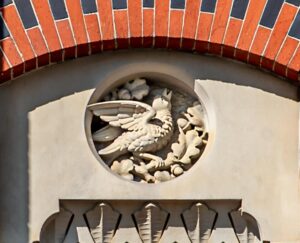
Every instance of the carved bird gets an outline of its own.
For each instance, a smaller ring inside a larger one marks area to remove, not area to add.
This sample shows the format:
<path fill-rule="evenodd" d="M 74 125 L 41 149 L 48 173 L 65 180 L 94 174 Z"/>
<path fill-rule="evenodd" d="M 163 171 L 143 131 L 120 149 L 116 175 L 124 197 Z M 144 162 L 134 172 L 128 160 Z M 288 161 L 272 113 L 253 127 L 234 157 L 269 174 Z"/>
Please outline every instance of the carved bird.
<path fill-rule="evenodd" d="M 169 141 L 173 133 L 173 123 L 171 113 L 171 100 L 172 92 L 164 89 L 161 95 L 155 96 L 151 106 L 145 103 L 129 100 L 122 100 L 102 102 L 90 105 L 87 107 L 92 111 L 94 115 L 99 116 L 101 120 L 108 122 L 108 126 L 104 127 L 93 134 L 94 141 L 105 142 L 114 140 L 110 145 L 98 151 L 99 155 L 108 157 L 112 160 L 117 158 L 120 156 L 129 152 L 133 154 L 133 156 L 148 161 L 157 161 L 161 167 L 163 162 L 161 158 L 152 154 L 165 146 Z"/>

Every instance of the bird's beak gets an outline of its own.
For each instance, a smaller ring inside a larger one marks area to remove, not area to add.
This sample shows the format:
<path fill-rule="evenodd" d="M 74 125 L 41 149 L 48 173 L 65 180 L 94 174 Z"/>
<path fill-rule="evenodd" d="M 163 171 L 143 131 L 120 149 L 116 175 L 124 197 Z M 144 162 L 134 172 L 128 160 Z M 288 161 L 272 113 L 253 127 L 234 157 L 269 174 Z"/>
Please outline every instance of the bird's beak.
<path fill-rule="evenodd" d="M 166 99 L 170 101 L 172 96 L 172 91 L 167 89 L 164 89 L 163 94 L 162 92 L 162 96 L 166 98 Z"/>

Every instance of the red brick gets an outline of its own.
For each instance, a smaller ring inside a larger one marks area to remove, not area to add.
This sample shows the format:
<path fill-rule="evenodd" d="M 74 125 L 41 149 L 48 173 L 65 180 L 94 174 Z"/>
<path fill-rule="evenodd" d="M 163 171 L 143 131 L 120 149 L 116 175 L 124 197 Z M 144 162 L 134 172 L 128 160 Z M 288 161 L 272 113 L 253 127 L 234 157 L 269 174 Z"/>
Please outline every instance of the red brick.
<path fill-rule="evenodd" d="M 99 27 L 98 17 L 97 14 L 90 14 L 88 15 L 84 15 L 86 25 L 90 43 L 91 47 L 91 52 L 93 53 L 100 52 L 101 50 L 101 35 Z"/>
<path fill-rule="evenodd" d="M 299 43 L 299 41 L 289 37 L 287 37 L 276 59 L 276 62 L 274 66 L 274 71 L 279 74 L 283 76 L 287 75 L 286 74 L 287 66 L 298 45 Z"/>
<path fill-rule="evenodd" d="M 152 9 L 144 9 L 143 12 L 143 46 L 146 47 L 152 47 L 153 45 L 154 27 L 153 23 L 154 19 L 154 10 Z"/>
<path fill-rule="evenodd" d="M 213 14 L 207 13 L 200 13 L 199 21 L 198 25 L 197 36 L 196 40 L 197 40 L 196 44 L 195 49 L 200 52 L 204 52 L 208 51 L 208 42 L 210 34 L 212 21 L 213 21 Z"/>
<path fill-rule="evenodd" d="M 71 23 L 73 31 L 74 36 L 76 41 L 77 49 L 77 56 L 83 56 L 88 54 L 89 52 L 89 48 L 87 34 L 81 7 L 81 3 L 80 0 L 65 0 L 66 5 L 68 10 L 69 16 Z"/>
<path fill-rule="evenodd" d="M 1 66 L 1 73 L 5 71 L 11 70 L 11 66 L 8 61 L 6 57 L 4 55 L 2 50 L 0 50 Z"/>
<path fill-rule="evenodd" d="M 33 48 L 35 52 L 38 59 L 38 65 L 39 67 L 42 66 L 49 64 L 50 60 L 49 52 L 39 27 L 35 27 L 28 30 L 27 29 L 27 34 L 31 42 Z"/>
<path fill-rule="evenodd" d="M 62 43 L 64 50 L 64 59 L 67 59 L 74 58 L 76 54 L 76 47 L 70 24 L 68 19 L 64 19 L 56 22 L 56 26 Z"/>
<path fill-rule="evenodd" d="M 236 50 L 235 57 L 239 60 L 246 61 L 247 59 L 247 54 L 249 50 L 257 28 L 259 22 L 263 12 L 266 2 L 266 0 L 250 0 L 248 8 L 240 35 L 237 46 L 235 47 L 239 50 Z"/>
<path fill-rule="evenodd" d="M 6 38 L 0 42 L 1 48 L 2 50 L 5 54 L 12 66 L 15 66 L 21 63 L 23 63 L 22 57 L 20 55 L 17 48 L 16 47 L 14 41 L 9 37 L 7 38 Z"/>
<path fill-rule="evenodd" d="M 256 65 L 260 65 L 261 61 L 261 57 L 262 55 L 268 40 L 271 33 L 271 30 L 264 27 L 260 26 L 257 31 L 256 35 L 251 48 L 249 58 L 249 63 Z"/>
<path fill-rule="evenodd" d="M 103 41 L 103 48 L 104 50 L 111 49 L 115 48 L 114 35 L 113 21 L 112 12 L 112 8 L 111 1 L 103 0 L 97 0 L 98 6 L 98 10 L 102 35 Z"/>
<path fill-rule="evenodd" d="M 155 47 L 163 48 L 166 47 L 167 43 L 168 27 L 169 10 L 170 0 L 165 0 L 163 1 L 155 1 Z"/>
<path fill-rule="evenodd" d="M 224 46 L 222 55 L 228 57 L 233 57 L 234 53 L 234 48 L 231 47 L 235 47 L 241 28 L 243 22 L 242 21 L 242 20 L 231 18 L 229 21 L 226 33 L 224 39 L 224 43 L 223 41 Z M 231 48 L 227 48 L 228 45 Z"/>
<path fill-rule="evenodd" d="M 59 39 L 52 15 L 49 4 L 47 0 L 32 0 L 32 3 L 39 21 L 42 31 L 43 34 L 50 52 L 56 53 L 58 54 L 52 55 L 51 56 L 51 61 L 55 62 L 56 61 L 60 61 L 62 60 L 61 49 L 62 48 Z"/>
<path fill-rule="evenodd" d="M 184 21 L 183 33 L 183 37 L 189 39 L 194 39 L 196 34 L 198 19 L 200 11 L 199 10 L 201 2 L 202 1 L 186 0 L 186 7 Z"/>
<path fill-rule="evenodd" d="M 297 50 L 291 60 L 289 64 L 288 65 L 288 70 L 287 75 L 290 79 L 297 80 L 298 78 L 298 73 L 300 69 L 300 46 L 298 46 Z"/>
<path fill-rule="evenodd" d="M 197 1 L 193 0 L 186 0 L 186 7 L 185 11 L 184 24 L 182 38 L 182 48 L 188 50 L 192 49 L 194 45 L 194 40 L 196 35 L 198 19 L 200 11 L 199 10 L 201 4 L 201 0 Z"/>
<path fill-rule="evenodd" d="M 217 3 L 216 10 L 212 27 L 210 39 L 209 38 L 210 43 L 222 44 L 224 35 L 225 33 L 228 20 L 232 4 L 232 0 L 218 0 Z M 217 54 L 221 54 L 221 45 L 211 45 L 210 52 Z"/>
<path fill-rule="evenodd" d="M 266 48 L 263 59 L 262 60 L 262 67 L 269 69 L 272 69 L 274 61 L 281 46 L 293 21 L 298 9 L 296 7 L 286 4 L 284 4 L 282 8 L 279 16 L 274 27 L 269 41 Z"/>
<path fill-rule="evenodd" d="M 114 18 L 116 34 L 118 49 L 121 49 L 128 48 L 129 44 L 128 33 L 128 19 L 127 10 L 117 10 L 115 11 L 114 12 Z"/>
<path fill-rule="evenodd" d="M 4 83 L 3 82 L 11 79 L 12 77 L 12 67 L 11 69 L 10 65 L 4 56 L 2 52 L 3 51 L 0 51 L 1 65 L 0 79 L 0 83 Z"/>
<path fill-rule="evenodd" d="M 287 78 L 288 78 L 295 81 L 300 81 L 298 80 L 299 78 L 299 72 L 294 70 L 288 69 L 287 74 Z M 295 82 L 298 84 L 299 84 L 299 82 Z"/>
<path fill-rule="evenodd" d="M 35 68 L 36 66 L 36 58 L 31 46 L 28 38 L 22 24 L 21 19 L 20 19 L 15 6 L 16 5 L 12 4 L 2 9 L 1 10 L 2 14 L 5 21 L 7 25 L 18 48 L 24 59 L 25 63 L 25 70 L 29 71 L 30 70 Z"/>
<path fill-rule="evenodd" d="M 0 73 L 0 83 L 4 83 L 4 82 L 9 80 L 12 79 L 12 70 L 10 69 L 11 70 L 3 71 Z"/>
<path fill-rule="evenodd" d="M 141 39 L 142 33 L 142 11 L 141 0 L 128 0 L 128 8 L 130 36 L 130 45 L 133 47 L 140 47 L 142 43 L 142 37 Z"/>
<path fill-rule="evenodd" d="M 169 48 L 178 49 L 180 48 L 181 35 L 182 31 L 183 19 L 184 11 L 182 10 L 171 10 L 170 13 L 170 20 L 169 33 L 168 38 L 169 36 L 168 45 Z"/>

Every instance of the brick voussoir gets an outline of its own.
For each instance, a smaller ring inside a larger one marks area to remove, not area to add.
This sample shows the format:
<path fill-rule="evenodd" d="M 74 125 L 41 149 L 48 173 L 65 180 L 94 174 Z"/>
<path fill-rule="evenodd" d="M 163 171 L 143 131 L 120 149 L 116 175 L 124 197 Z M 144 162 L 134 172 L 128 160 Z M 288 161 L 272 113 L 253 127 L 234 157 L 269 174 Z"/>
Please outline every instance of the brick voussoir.
<path fill-rule="evenodd" d="M 135 48 L 159 48 L 201 53 L 207 53 L 234 59 L 268 70 L 293 82 L 298 82 L 300 65 L 299 28 L 299 9 L 295 5 L 285 2 L 276 5 L 276 9 L 272 9 L 269 0 L 252 0 L 237 3 L 233 0 L 220 0 L 211 2 L 204 0 L 185 0 L 183 4 L 179 5 L 171 0 L 161 1 L 154 1 L 152 5 L 139 0 L 128 0 L 121 5 L 111 1 L 95 0 L 95 4 L 89 5 L 80 0 L 68 0 L 57 2 L 53 0 L 31 0 L 32 10 L 27 13 L 31 16 L 25 16 L 20 6 L 13 3 L 0 8 L 4 26 L 1 42 L 2 62 L 0 79 L 1 83 L 19 76 L 26 72 L 52 63 L 109 50 Z"/>

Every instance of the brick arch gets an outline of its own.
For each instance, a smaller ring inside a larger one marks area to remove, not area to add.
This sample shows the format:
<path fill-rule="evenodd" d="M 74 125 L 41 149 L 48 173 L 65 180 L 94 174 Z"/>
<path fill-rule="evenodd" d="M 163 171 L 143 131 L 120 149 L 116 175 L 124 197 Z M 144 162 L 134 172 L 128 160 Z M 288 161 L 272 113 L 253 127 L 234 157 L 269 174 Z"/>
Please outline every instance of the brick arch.
<path fill-rule="evenodd" d="M 0 34 L 1 52 L 2 61 L 0 82 L 5 82 L 32 70 L 54 63 L 109 50 L 135 48 L 159 48 L 179 50 L 200 53 L 207 53 L 239 60 L 273 72 L 292 81 L 299 81 L 300 57 L 300 13 L 299 8 L 300 0 L 133 0 L 4 0 L 0 2 L 1 12 L 0 23 L 2 30 Z"/>

